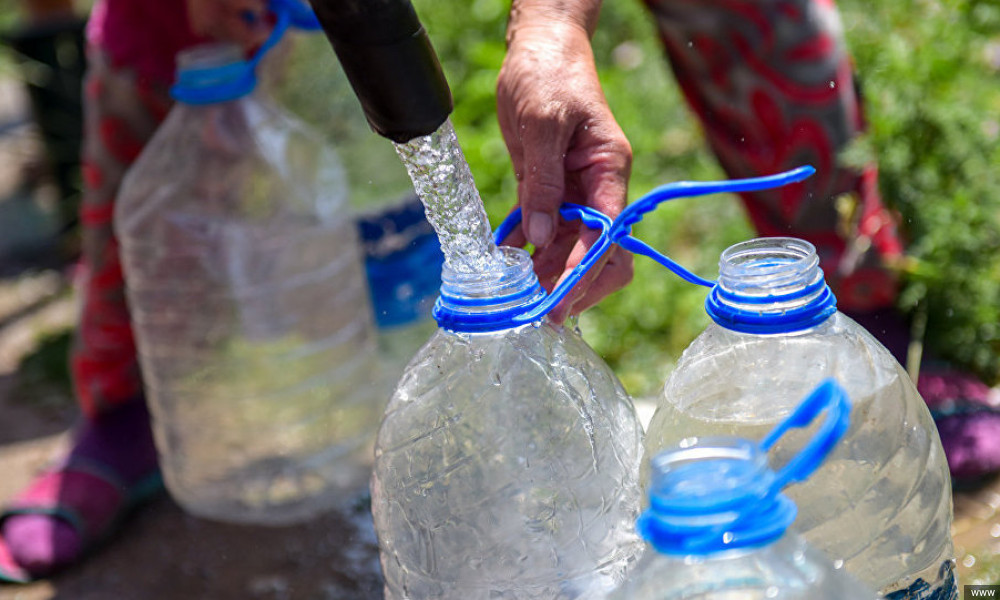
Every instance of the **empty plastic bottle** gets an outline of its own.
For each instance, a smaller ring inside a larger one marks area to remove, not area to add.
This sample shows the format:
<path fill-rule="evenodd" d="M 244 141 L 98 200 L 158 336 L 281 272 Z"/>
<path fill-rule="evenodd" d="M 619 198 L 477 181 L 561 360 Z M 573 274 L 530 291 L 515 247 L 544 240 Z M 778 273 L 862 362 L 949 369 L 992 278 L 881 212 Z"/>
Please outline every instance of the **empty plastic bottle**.
<path fill-rule="evenodd" d="M 190 50 L 179 57 L 179 79 L 172 93 L 178 101 L 125 180 L 115 216 L 126 273 L 128 294 L 158 449 L 167 486 L 176 500 L 191 513 L 219 520 L 279 524 L 308 518 L 349 498 L 347 491 L 362 493 L 370 475 L 372 444 L 384 403 L 368 394 L 374 364 L 375 336 L 354 223 L 345 206 L 346 180 L 336 156 L 293 119 L 255 93 L 254 62 L 244 62 L 238 48 L 211 46 Z M 271 44 L 292 19 L 280 12 Z"/>
<path fill-rule="evenodd" d="M 788 528 L 796 517 L 796 505 L 780 490 L 787 484 L 808 478 L 847 429 L 850 406 L 842 388 L 829 379 L 814 391 L 787 420 L 759 444 L 735 437 L 685 438 L 680 445 L 664 451 L 650 461 L 652 476 L 649 488 L 649 507 L 639 519 L 638 529 L 648 544 L 645 554 L 624 585 L 610 597 L 614 600 L 854 600 L 874 599 L 878 596 Z M 805 449 L 777 472 L 768 465 L 767 449 L 789 428 L 805 426 L 824 410 L 829 413 Z"/>
<path fill-rule="evenodd" d="M 836 310 L 836 300 L 825 282 L 815 250 L 808 242 L 789 238 L 765 238 L 737 244 L 721 254 L 719 283 L 703 280 L 626 234 L 626 229 L 659 203 L 677 197 L 729 191 L 749 191 L 791 182 L 813 172 L 809 167 L 775 177 L 717 183 L 684 183 L 665 186 L 633 204 L 618 218 L 613 239 L 627 248 L 652 257 L 692 282 L 713 287 L 705 306 L 714 322 L 685 351 L 668 380 L 646 433 L 645 450 L 647 457 L 692 435 L 734 435 L 751 439 L 762 435 L 792 411 L 801 397 L 828 376 L 843 384 L 854 403 L 851 429 L 827 462 L 811 479 L 786 490 L 801 508 L 795 526 L 809 542 L 835 560 L 844 560 L 847 570 L 871 587 L 899 598 L 951 598 L 957 596 L 952 561 L 950 478 L 940 441 L 928 410 L 907 374 L 889 352 L 864 329 Z M 801 436 L 791 435 L 771 450 L 772 459 L 780 462 L 803 446 Z"/>
<path fill-rule="evenodd" d="M 440 298 L 434 310 L 440 328 L 412 360 L 389 403 L 378 437 L 372 489 L 372 505 L 388 599 L 599 599 L 619 583 L 642 546 L 633 528 L 640 504 L 638 477 L 642 432 L 631 401 L 612 372 L 573 330 L 550 324 L 544 316 L 608 245 L 606 238 L 594 247 L 576 272 L 548 297 L 539 285 L 526 251 L 503 247 L 505 266 L 500 272 L 462 274 L 445 267 Z M 562 216 L 610 227 L 608 218 L 565 207 Z"/>

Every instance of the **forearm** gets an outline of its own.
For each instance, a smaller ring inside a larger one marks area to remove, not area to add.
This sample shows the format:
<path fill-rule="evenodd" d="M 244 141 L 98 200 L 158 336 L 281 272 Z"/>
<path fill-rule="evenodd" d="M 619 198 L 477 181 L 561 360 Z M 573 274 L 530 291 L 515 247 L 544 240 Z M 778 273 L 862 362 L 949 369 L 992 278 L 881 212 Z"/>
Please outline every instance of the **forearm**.
<path fill-rule="evenodd" d="M 512 44 L 519 32 L 535 28 L 548 28 L 564 26 L 580 28 L 590 37 L 596 29 L 602 0 L 513 0 L 507 32 L 507 46 Z"/>

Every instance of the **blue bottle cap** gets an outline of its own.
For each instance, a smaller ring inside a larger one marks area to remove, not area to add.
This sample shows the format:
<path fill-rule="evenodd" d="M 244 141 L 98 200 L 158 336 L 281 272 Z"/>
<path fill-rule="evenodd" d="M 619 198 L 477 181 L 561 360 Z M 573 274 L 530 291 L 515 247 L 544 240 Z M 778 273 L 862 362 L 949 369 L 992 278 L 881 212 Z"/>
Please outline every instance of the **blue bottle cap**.
<path fill-rule="evenodd" d="M 680 446 L 660 453 L 650 461 L 653 472 L 650 488 L 650 507 L 638 519 L 638 531 L 660 553 L 679 555 L 705 555 L 732 549 L 764 546 L 779 539 L 795 519 L 797 511 L 794 503 L 780 491 L 789 484 L 804 480 L 816 470 L 848 428 L 850 404 L 845 392 L 834 380 L 826 379 L 804 400 L 795 411 L 759 443 L 732 437 L 710 437 L 685 440 Z M 767 452 L 789 429 L 806 427 L 824 410 L 828 415 L 810 442 L 779 471 L 772 470 L 767 461 Z"/>

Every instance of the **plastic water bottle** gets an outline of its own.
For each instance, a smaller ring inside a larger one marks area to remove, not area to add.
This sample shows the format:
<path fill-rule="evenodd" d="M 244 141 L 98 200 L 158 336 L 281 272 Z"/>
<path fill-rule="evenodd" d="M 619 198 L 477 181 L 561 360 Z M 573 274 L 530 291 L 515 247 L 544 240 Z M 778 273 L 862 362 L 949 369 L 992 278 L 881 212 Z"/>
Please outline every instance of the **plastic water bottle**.
<path fill-rule="evenodd" d="M 228 521 L 280 524 L 309 518 L 363 491 L 370 474 L 373 441 L 384 403 L 369 394 L 375 354 L 375 336 L 354 223 L 345 207 L 346 180 L 337 158 L 301 125 L 254 92 L 254 62 L 243 62 L 239 49 L 215 46 L 194 49 L 179 56 L 179 80 L 173 91 L 177 103 L 124 182 L 115 217 L 124 260 L 128 294 L 161 464 L 169 490 L 182 507 L 196 515 Z"/>
<path fill-rule="evenodd" d="M 877 594 L 866 587 L 789 528 L 796 515 L 796 506 L 780 489 L 790 482 L 805 480 L 820 463 L 847 428 L 850 407 L 842 389 L 829 379 L 808 397 L 788 420 L 759 444 L 735 437 L 686 437 L 680 445 L 663 451 L 651 460 L 652 477 L 649 489 L 649 507 L 640 518 L 637 528 L 648 543 L 646 553 L 625 584 L 610 597 L 614 600 L 855 600 L 876 599 Z M 829 414 L 806 448 L 777 472 L 768 465 L 767 448 L 789 428 L 805 426 L 824 408 Z"/>
<path fill-rule="evenodd" d="M 412 360 L 393 394 L 378 435 L 372 490 L 372 505 L 388 599 L 572 599 L 601 598 L 621 581 L 642 546 L 633 528 L 640 501 L 638 478 L 642 431 L 630 399 L 608 367 L 573 330 L 551 324 L 544 316 L 569 288 L 564 284 L 547 297 L 535 277 L 529 255 L 521 249 L 502 248 L 505 266 L 500 272 L 462 274 L 445 267 L 440 298 L 434 310 L 440 328 Z M 594 247 L 578 273 L 590 267 L 605 248 Z"/>
<path fill-rule="evenodd" d="M 795 526 L 812 544 L 836 560 L 843 560 L 848 570 L 869 585 L 888 594 L 915 586 L 953 586 L 952 566 L 950 477 L 940 442 L 929 412 L 903 368 L 867 331 L 836 310 L 834 297 L 825 283 L 814 248 L 806 242 L 789 238 L 769 238 L 740 243 L 722 253 L 719 279 L 706 304 L 714 322 L 685 351 L 666 383 L 656 412 L 649 424 L 645 446 L 648 455 L 691 435 L 732 435 L 757 438 L 792 411 L 797 400 L 826 376 L 842 382 L 854 402 L 853 424 L 844 441 L 812 479 L 787 489 L 801 509 Z M 775 461 L 800 449 L 802 441 L 791 436 L 771 450 Z"/>
<path fill-rule="evenodd" d="M 721 192 L 756 191 L 799 181 L 815 172 L 808 166 L 774 176 L 724 182 L 683 182 L 662 186 L 629 206 L 616 220 L 611 239 L 630 250 L 653 258 L 688 281 L 712 288 L 705 306 L 714 322 L 686 349 L 667 381 L 646 433 L 645 456 L 650 456 L 693 435 L 733 435 L 751 439 L 759 437 L 793 411 L 799 400 L 825 378 L 833 377 L 845 387 L 854 404 L 851 430 L 814 477 L 786 490 L 800 510 L 795 526 L 810 544 L 844 565 L 857 579 L 895 599 L 956 598 L 950 525 L 952 520 L 950 477 L 941 444 L 928 410 L 906 373 L 889 352 L 866 331 L 836 309 L 836 299 L 826 284 L 815 249 L 809 243 L 791 238 L 767 238 L 737 244 L 722 253 L 718 283 L 700 278 L 630 235 L 630 227 L 660 203 L 675 198 Z M 790 435 L 770 450 L 772 460 L 781 462 L 803 446 L 802 435 Z"/>

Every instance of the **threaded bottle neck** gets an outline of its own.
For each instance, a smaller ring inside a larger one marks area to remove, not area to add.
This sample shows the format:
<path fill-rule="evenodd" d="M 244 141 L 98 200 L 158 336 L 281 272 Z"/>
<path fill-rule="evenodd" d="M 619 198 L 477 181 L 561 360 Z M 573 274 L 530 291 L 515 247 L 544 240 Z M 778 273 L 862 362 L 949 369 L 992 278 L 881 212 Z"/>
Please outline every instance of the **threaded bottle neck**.
<path fill-rule="evenodd" d="M 749 333 L 785 333 L 812 328 L 829 318 L 836 310 L 836 300 L 826 283 L 815 248 L 809 242 L 793 238 L 762 238 L 736 244 L 724 251 L 720 259 L 720 276 L 706 303 L 708 314 L 720 325 L 729 329 Z"/>
<path fill-rule="evenodd" d="M 511 318 L 529 311 L 539 305 L 546 295 L 535 274 L 530 256 L 522 248 L 500 247 L 503 259 L 501 268 L 484 272 L 464 273 L 453 270 L 445 264 L 442 270 L 441 294 L 434 308 L 434 316 L 441 328 L 463 332 L 482 332 L 497 331 L 512 328 Z"/>

